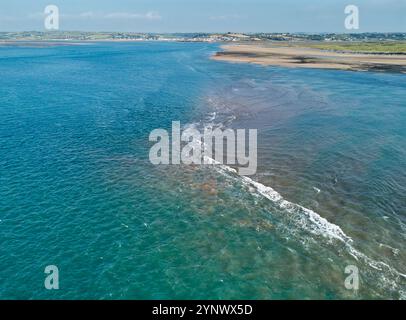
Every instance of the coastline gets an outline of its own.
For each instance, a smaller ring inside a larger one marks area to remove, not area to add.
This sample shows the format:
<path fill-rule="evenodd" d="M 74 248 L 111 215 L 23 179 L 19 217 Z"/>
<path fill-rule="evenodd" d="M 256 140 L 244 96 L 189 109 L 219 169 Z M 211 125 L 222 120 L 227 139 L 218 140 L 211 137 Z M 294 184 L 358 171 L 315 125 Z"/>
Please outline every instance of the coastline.
<path fill-rule="evenodd" d="M 284 44 L 245 44 L 225 45 L 221 46 L 222 51 L 215 53 L 211 58 L 217 61 L 224 61 L 238 63 L 252 63 L 267 66 L 276 66 L 296 68 L 308 68 L 329 69 L 359 71 L 372 71 L 398 73 L 406 73 L 406 56 L 401 54 L 388 54 L 340 52 L 330 51 L 303 46 Z"/>

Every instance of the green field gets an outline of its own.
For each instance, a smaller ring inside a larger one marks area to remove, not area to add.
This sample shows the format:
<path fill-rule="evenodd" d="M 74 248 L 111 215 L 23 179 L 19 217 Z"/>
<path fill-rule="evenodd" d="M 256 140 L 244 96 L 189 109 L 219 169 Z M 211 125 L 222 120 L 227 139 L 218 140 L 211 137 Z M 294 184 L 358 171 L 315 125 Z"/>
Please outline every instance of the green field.
<path fill-rule="evenodd" d="M 406 42 L 399 42 L 396 41 L 392 42 L 358 42 L 336 43 L 326 43 L 326 42 L 314 44 L 309 44 L 310 47 L 324 50 L 339 51 L 357 52 L 364 53 L 377 53 L 406 54 Z"/>

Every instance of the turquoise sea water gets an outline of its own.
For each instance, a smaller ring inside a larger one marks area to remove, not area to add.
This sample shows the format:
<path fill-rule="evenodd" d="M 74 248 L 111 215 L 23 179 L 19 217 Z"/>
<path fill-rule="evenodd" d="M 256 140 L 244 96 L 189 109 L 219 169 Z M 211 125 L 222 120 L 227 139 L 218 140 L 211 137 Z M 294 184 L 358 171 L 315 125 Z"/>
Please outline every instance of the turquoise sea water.
<path fill-rule="evenodd" d="M 0 299 L 9 299 L 299 299 L 406 298 L 406 75 L 278 68 L 218 62 L 208 59 L 219 45 L 175 43 L 98 43 L 76 46 L 0 47 Z M 170 129 L 172 120 L 188 124 L 258 129 L 258 173 L 245 180 L 225 167 L 154 166 L 148 161 L 150 131 L 157 128 Z M 51 291 L 44 289 L 44 267 L 57 264 L 60 274 L 60 290 Z M 357 292 L 344 288 L 347 265 L 358 266 L 361 286 Z"/>

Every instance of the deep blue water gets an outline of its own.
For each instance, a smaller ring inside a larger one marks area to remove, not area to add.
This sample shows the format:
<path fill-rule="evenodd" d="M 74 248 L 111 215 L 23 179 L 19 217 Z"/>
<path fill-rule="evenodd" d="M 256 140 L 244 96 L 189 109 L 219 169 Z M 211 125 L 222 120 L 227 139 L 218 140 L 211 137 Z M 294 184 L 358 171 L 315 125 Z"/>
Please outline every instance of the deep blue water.
<path fill-rule="evenodd" d="M 218 45 L 170 43 L 103 43 L 76 46 L 24 47 L 0 47 L 0 298 L 23 299 L 125 299 L 201 298 L 206 299 L 275 299 L 406 298 L 406 252 L 406 75 L 317 70 L 290 69 L 218 62 L 208 59 Z M 215 123 L 237 128 L 258 128 L 258 173 L 249 181 L 221 168 L 180 166 L 153 166 L 149 161 L 149 133 L 156 128 L 169 129 L 172 121 L 203 124 L 214 111 L 216 115 Z M 51 291 L 44 289 L 44 267 L 55 264 L 60 270 L 60 289 Z M 356 292 L 344 288 L 345 268 L 348 264 L 358 266 L 360 273 L 360 289 Z"/>

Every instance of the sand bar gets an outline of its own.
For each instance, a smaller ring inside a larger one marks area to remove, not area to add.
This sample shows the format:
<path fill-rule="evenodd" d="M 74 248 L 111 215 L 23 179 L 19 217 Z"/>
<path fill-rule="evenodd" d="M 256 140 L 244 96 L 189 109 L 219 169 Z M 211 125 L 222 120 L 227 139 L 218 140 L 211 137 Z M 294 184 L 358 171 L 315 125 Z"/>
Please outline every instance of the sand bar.
<path fill-rule="evenodd" d="M 406 55 L 396 54 L 378 54 L 356 53 L 338 52 L 328 51 L 312 48 L 308 48 L 296 45 L 280 44 L 275 45 L 271 44 L 237 44 L 235 45 L 225 45 L 221 47 L 223 51 L 217 52 L 211 59 L 222 61 L 252 63 L 270 66 L 296 67 L 303 68 L 337 69 L 342 70 L 365 71 L 376 71 L 402 73 L 406 73 Z"/>

